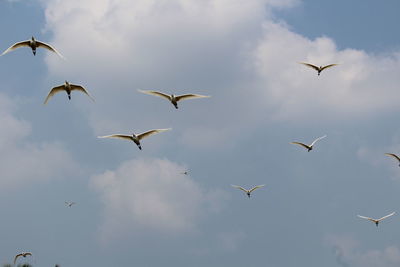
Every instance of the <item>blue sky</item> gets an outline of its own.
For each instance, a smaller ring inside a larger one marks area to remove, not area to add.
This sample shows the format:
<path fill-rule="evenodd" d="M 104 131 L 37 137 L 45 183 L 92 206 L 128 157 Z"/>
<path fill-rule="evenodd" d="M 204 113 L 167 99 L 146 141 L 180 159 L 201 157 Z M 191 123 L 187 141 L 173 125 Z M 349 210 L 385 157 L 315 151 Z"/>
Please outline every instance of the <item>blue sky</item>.
<path fill-rule="evenodd" d="M 2 39 L 0 45 L 4 50 L 14 43 L 34 36 L 55 46 L 68 60 L 64 61 L 54 54 L 39 49 L 35 58 L 29 49 L 19 49 L 1 57 L 0 128 L 1 209 L 3 226 L 0 230 L 0 263 L 10 262 L 19 251 L 32 251 L 35 257 L 26 260 L 36 266 L 124 266 L 134 264 L 138 266 L 322 266 L 398 266 L 400 262 L 399 221 L 397 214 L 378 227 L 355 216 L 380 217 L 399 209 L 400 174 L 395 161 L 385 156 L 385 152 L 400 153 L 400 128 L 396 125 L 398 108 L 399 37 L 395 33 L 397 29 L 399 4 L 395 1 L 313 1 L 288 0 L 144 1 L 76 0 L 4 1 L 0 2 Z M 213 96 L 208 99 L 182 101 L 178 111 L 167 101 L 139 93 L 137 89 L 153 89 L 173 93 L 197 93 Z M 119 140 L 97 139 L 99 135 L 136 132 L 169 127 L 174 129 L 142 141 L 142 152 L 133 144 Z M 95 104 L 83 95 L 73 92 L 71 101 L 62 93 L 54 96 L 45 107 L 42 103 L 49 90 L 66 80 L 85 86 L 96 100 Z M 322 65 L 336 62 L 341 65 L 325 71 L 318 77 L 315 71 L 300 65 L 299 60 Z M 324 134 L 328 135 L 310 153 L 289 143 L 293 141 L 309 142 Z M 267 184 L 249 199 L 230 184 L 251 187 L 258 184 Z M 66 208 L 63 201 L 76 201 L 76 206 Z M 182 170 L 189 170 L 189 176 L 181 175 Z"/>

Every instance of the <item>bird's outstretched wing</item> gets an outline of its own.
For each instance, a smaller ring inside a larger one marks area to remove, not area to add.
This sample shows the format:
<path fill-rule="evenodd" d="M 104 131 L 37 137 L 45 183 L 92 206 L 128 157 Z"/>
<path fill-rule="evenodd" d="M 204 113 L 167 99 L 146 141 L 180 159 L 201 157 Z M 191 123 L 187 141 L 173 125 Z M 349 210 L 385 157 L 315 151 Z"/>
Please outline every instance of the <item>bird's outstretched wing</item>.
<path fill-rule="evenodd" d="M 7 53 L 14 50 L 15 49 L 20 47 L 27 46 L 29 47 L 30 41 L 31 40 L 28 40 L 24 41 L 18 42 L 14 44 L 4 51 L 1 55 L 2 56 Z"/>
<path fill-rule="evenodd" d="M 58 86 L 51 89 L 44 102 L 44 105 L 46 105 L 48 101 L 52 96 L 58 92 L 63 91 L 65 90 L 65 86 L 63 85 L 59 86 Z"/>
<path fill-rule="evenodd" d="M 299 142 L 291 142 L 291 144 L 294 144 L 302 146 L 307 149 L 311 149 L 309 148 L 311 147 L 303 143 Z"/>
<path fill-rule="evenodd" d="M 318 141 L 326 137 L 327 137 L 327 135 L 323 135 L 325 136 L 322 136 L 314 140 L 310 145 L 311 146 L 312 146 Z"/>
<path fill-rule="evenodd" d="M 383 220 L 394 215 L 395 213 L 396 212 L 392 212 L 392 213 L 385 216 L 377 220 L 379 221 Z"/>
<path fill-rule="evenodd" d="M 394 158 L 400 162 L 400 157 L 395 154 L 391 153 L 386 153 L 384 154 L 390 156 Z"/>
<path fill-rule="evenodd" d="M 321 69 L 321 71 L 328 68 L 338 65 L 339 64 L 328 64 L 330 65 L 323 66 Z"/>
<path fill-rule="evenodd" d="M 266 185 L 260 185 L 256 186 L 249 190 L 251 192 L 252 192 L 257 189 L 265 186 Z"/>
<path fill-rule="evenodd" d="M 70 207 L 75 204 L 77 204 L 75 202 L 71 202 L 65 201 L 65 204 Z"/>
<path fill-rule="evenodd" d="M 71 90 L 76 90 L 80 91 L 84 93 L 93 101 L 95 101 L 94 99 L 88 92 L 85 88 L 79 85 L 70 84 L 71 88 Z"/>
<path fill-rule="evenodd" d="M 60 55 L 62 54 L 58 52 L 55 48 L 50 45 L 40 41 L 38 41 L 36 39 L 37 47 L 41 47 L 49 50 L 56 53 L 58 55 L 63 59 L 65 59 L 63 55 Z"/>
<path fill-rule="evenodd" d="M 132 136 L 128 135 L 118 134 L 111 134 L 113 135 L 99 136 L 97 137 L 100 138 L 117 138 L 121 139 L 130 140 L 132 141 Z"/>
<path fill-rule="evenodd" d="M 299 62 L 299 64 L 302 64 L 308 67 L 315 69 L 317 71 L 319 71 L 319 67 L 316 66 L 312 64 L 303 62 Z"/>
<path fill-rule="evenodd" d="M 146 94 L 153 95 L 165 98 L 169 100 L 170 102 L 171 100 L 171 96 L 168 95 L 161 92 L 156 91 L 144 90 L 137 90 L 140 92 Z"/>
<path fill-rule="evenodd" d="M 156 129 L 145 132 L 138 135 L 137 136 L 139 140 L 140 140 L 151 135 L 162 132 L 167 131 L 172 129 L 170 128 L 166 128 L 168 129 Z"/>
<path fill-rule="evenodd" d="M 233 187 L 241 190 L 245 192 L 246 194 L 248 191 L 248 190 L 240 186 L 234 185 L 230 185 Z"/>
<path fill-rule="evenodd" d="M 211 96 L 200 95 L 196 94 L 186 94 L 184 95 L 180 95 L 175 97 L 176 99 L 176 101 L 185 100 L 185 99 L 200 98 L 207 98 Z"/>
<path fill-rule="evenodd" d="M 18 258 L 19 257 L 23 255 L 22 253 L 18 254 L 17 254 L 14 259 L 14 266 Z"/>
<path fill-rule="evenodd" d="M 374 219 L 369 217 L 358 215 L 356 215 L 360 218 L 362 218 L 373 222 L 377 221 Z"/>

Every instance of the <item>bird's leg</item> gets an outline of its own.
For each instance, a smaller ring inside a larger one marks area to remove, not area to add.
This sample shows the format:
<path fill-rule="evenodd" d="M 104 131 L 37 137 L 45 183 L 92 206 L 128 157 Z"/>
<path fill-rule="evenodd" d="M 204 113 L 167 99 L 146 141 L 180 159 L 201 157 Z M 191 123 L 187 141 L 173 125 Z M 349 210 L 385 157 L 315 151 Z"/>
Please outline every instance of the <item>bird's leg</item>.
<path fill-rule="evenodd" d="M 71 100 L 71 94 L 72 93 L 68 92 L 67 91 L 68 99 Z"/>
<path fill-rule="evenodd" d="M 178 109 L 178 105 L 174 103 L 175 108 Z"/>
<path fill-rule="evenodd" d="M 35 56 L 36 54 L 36 49 L 32 48 L 33 55 Z"/>
<path fill-rule="evenodd" d="M 248 192 L 247 194 L 250 199 L 250 193 Z"/>
<path fill-rule="evenodd" d="M 376 226 L 378 227 L 379 222 L 375 222 Z"/>

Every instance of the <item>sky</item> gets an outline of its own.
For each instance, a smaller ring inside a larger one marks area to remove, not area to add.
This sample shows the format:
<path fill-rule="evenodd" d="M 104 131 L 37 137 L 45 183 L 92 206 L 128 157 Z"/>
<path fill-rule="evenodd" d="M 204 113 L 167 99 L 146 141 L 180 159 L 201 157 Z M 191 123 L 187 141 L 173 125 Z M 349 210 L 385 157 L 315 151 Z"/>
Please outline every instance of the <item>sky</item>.
<path fill-rule="evenodd" d="M 397 214 L 376 226 L 356 215 L 379 218 L 394 211 L 400 213 L 400 170 L 396 161 L 383 153 L 400 153 L 399 101 L 400 37 L 397 33 L 399 2 L 394 0 L 381 1 L 255 0 L 68 0 L 0 0 L 0 47 L 3 51 L 16 42 L 34 37 L 54 46 L 67 60 L 40 48 L 34 57 L 29 48 L 21 48 L 0 57 L 0 210 L 3 218 L 0 233 L 0 264 L 10 263 L 18 252 L 31 251 L 34 257 L 20 260 L 36 266 L 133 266 L 201 266 L 338 267 L 392 267 L 400 265 L 400 220 Z M 160 91 L 170 94 L 194 93 L 212 96 L 204 99 L 181 101 L 177 110 L 164 99 L 139 93 L 139 89 Z M 156 128 L 173 129 L 142 140 L 142 151 L 133 143 L 122 140 L 96 138 L 101 135 L 139 133 Z M 85 87 L 94 98 L 94 103 L 85 95 L 73 91 L 70 102 L 64 93 L 55 94 L 45 106 L 43 101 L 52 87 L 63 84 L 65 80 Z M 289 143 L 295 141 L 309 143 L 326 133 L 326 138 L 318 142 L 311 152 Z M 339 65 L 323 71 L 321 75 L 297 62 L 309 62 L 319 66 L 334 63 Z M 254 191 L 250 199 L 231 184 L 249 188 L 263 183 L 265 187 Z M 67 208 L 64 201 L 75 201 L 76 205 Z"/>

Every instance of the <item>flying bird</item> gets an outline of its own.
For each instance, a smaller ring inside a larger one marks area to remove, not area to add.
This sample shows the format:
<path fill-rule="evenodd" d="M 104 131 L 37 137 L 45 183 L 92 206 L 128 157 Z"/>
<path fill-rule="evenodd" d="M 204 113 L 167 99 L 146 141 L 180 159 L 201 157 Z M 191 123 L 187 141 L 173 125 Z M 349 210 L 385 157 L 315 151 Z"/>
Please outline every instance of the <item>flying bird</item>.
<path fill-rule="evenodd" d="M 89 94 L 85 88 L 80 85 L 71 84 L 67 81 L 65 81 L 65 82 L 63 85 L 57 86 L 51 89 L 46 98 L 44 102 L 44 104 L 47 104 L 48 100 L 55 94 L 62 91 L 66 91 L 67 95 L 69 100 L 71 100 L 71 92 L 75 90 L 80 91 L 87 95 L 93 102 L 94 100 L 94 98 Z"/>
<path fill-rule="evenodd" d="M 142 148 L 141 147 L 140 140 L 151 135 L 169 130 L 171 130 L 171 128 L 166 128 L 168 129 L 156 129 L 152 130 L 139 134 L 135 135 L 137 134 L 132 133 L 132 135 L 115 134 L 111 135 L 103 136 L 98 136 L 98 138 L 117 138 L 129 140 L 133 141 L 138 147 L 141 151 Z"/>
<path fill-rule="evenodd" d="M 170 95 L 165 94 L 161 92 L 156 91 L 152 91 L 138 90 L 139 92 L 151 95 L 162 97 L 168 100 L 174 105 L 177 110 L 178 108 L 177 102 L 181 100 L 196 98 L 207 98 L 211 96 L 200 95 L 196 94 L 192 94 L 178 95 L 176 96 L 172 94 Z"/>
<path fill-rule="evenodd" d="M 71 202 L 65 201 L 65 204 L 69 207 L 70 207 L 75 204 L 77 204 L 75 202 Z"/>
<path fill-rule="evenodd" d="M 252 192 L 257 189 L 266 186 L 264 185 L 260 185 L 256 186 L 249 190 L 246 189 L 240 186 L 235 185 L 231 185 L 232 187 L 237 188 L 245 192 L 250 199 L 250 197 Z"/>
<path fill-rule="evenodd" d="M 181 174 L 186 175 L 188 175 L 188 171 L 183 171 L 185 172 L 181 172 Z"/>
<path fill-rule="evenodd" d="M 318 73 L 318 77 L 322 71 L 328 68 L 338 65 L 339 64 L 331 64 L 324 66 L 319 66 L 319 67 L 312 64 L 301 62 L 299 62 L 299 63 L 311 68 L 315 69 Z"/>
<path fill-rule="evenodd" d="M 323 136 L 316 139 L 309 145 L 299 142 L 291 142 L 291 144 L 296 144 L 302 146 L 308 150 L 309 153 L 313 148 L 314 144 L 318 141 L 328 136 L 326 135 Z"/>
<path fill-rule="evenodd" d="M 378 228 L 378 226 L 379 222 L 389 217 L 394 215 L 395 213 L 396 212 L 392 212 L 392 213 L 383 217 L 379 219 L 376 219 L 372 218 L 359 215 L 357 215 L 358 217 L 374 222 Z"/>
<path fill-rule="evenodd" d="M 28 252 L 23 252 L 21 253 L 16 255 L 14 259 L 14 266 L 18 258 L 19 257 L 21 256 L 25 258 L 27 256 L 32 256 L 32 253 Z"/>
<path fill-rule="evenodd" d="M 394 158 L 399 162 L 399 167 L 400 165 L 400 157 L 395 154 L 391 153 L 386 153 L 384 154 L 390 156 Z"/>
<path fill-rule="evenodd" d="M 55 53 L 64 59 L 64 57 L 54 48 L 48 44 L 45 43 L 37 40 L 32 36 L 33 37 L 29 40 L 18 42 L 14 44 L 2 53 L 1 56 L 20 47 L 25 47 L 23 46 L 29 47 L 32 49 L 33 55 L 36 55 L 36 49 L 40 47 L 51 51 Z"/>

